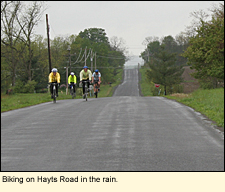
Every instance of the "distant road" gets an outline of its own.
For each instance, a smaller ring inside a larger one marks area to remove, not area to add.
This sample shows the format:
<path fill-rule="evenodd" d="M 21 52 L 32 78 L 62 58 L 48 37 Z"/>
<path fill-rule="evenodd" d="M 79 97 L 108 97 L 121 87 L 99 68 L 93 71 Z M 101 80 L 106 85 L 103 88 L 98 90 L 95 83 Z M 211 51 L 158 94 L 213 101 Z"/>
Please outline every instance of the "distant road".
<path fill-rule="evenodd" d="M 201 119 L 201 115 L 195 112 L 190 108 L 174 101 L 161 97 L 139 97 L 138 85 L 137 69 L 127 69 L 124 74 L 124 81 L 116 90 L 113 97 L 101 98 L 90 98 L 87 102 L 82 99 L 59 100 L 56 104 L 50 102 L 34 106 L 2 113 L 1 114 L 1 170 L 4 171 L 224 171 L 224 139 L 223 134 L 209 126 L 205 121 Z"/>

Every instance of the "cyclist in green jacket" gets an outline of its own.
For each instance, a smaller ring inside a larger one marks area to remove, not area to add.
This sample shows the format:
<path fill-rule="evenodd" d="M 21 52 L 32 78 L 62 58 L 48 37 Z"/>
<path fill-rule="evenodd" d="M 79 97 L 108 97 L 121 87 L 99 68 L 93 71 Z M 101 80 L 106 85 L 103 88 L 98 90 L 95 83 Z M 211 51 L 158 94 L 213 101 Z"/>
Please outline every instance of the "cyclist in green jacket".
<path fill-rule="evenodd" d="M 70 76 L 68 78 L 68 83 L 70 90 L 73 85 L 73 90 L 75 94 L 75 88 L 77 80 L 76 75 L 75 76 L 74 72 L 71 72 Z"/>

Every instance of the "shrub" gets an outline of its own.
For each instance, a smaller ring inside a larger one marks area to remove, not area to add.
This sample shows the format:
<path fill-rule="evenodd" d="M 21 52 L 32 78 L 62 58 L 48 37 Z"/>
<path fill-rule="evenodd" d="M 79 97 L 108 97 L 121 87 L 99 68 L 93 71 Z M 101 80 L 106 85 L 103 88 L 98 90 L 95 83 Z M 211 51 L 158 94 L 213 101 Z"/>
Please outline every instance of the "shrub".
<path fill-rule="evenodd" d="M 14 86 L 14 91 L 17 93 L 34 93 L 35 87 L 35 85 L 38 83 L 33 80 L 32 81 L 28 80 L 28 81 L 25 85 L 22 81 L 18 80 L 16 83 L 15 88 Z"/>

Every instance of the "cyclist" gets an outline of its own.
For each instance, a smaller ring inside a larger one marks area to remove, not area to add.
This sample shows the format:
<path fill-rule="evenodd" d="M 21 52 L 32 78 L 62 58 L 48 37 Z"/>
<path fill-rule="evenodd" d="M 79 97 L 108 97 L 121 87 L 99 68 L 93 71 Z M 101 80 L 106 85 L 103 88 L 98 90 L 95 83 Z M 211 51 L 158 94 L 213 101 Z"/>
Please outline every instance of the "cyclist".
<path fill-rule="evenodd" d="M 97 68 L 94 73 L 92 75 L 92 82 L 94 85 L 94 94 L 96 94 L 97 90 L 96 85 L 98 87 L 98 91 L 100 91 L 100 87 L 99 89 L 101 81 L 101 74 Z"/>
<path fill-rule="evenodd" d="M 56 86 L 56 95 L 58 98 L 58 88 L 60 81 L 60 74 L 56 71 L 59 71 L 55 68 L 53 68 L 51 73 L 49 75 L 49 83 L 51 83 L 50 85 L 51 97 L 52 99 L 53 97 L 53 87 L 52 83 L 59 83 L 58 84 L 58 86 Z"/>
<path fill-rule="evenodd" d="M 75 88 L 77 79 L 75 74 L 73 73 L 75 72 L 71 72 L 70 76 L 68 78 L 68 83 L 70 90 L 73 85 L 73 90 L 75 94 Z"/>
<path fill-rule="evenodd" d="M 80 71 L 80 82 L 82 82 L 83 92 L 83 99 L 84 97 L 85 89 L 85 85 L 84 81 L 87 81 L 88 91 L 89 89 L 90 83 L 92 75 L 91 69 L 90 71 L 86 65 L 85 67 L 84 65 L 83 70 Z"/>

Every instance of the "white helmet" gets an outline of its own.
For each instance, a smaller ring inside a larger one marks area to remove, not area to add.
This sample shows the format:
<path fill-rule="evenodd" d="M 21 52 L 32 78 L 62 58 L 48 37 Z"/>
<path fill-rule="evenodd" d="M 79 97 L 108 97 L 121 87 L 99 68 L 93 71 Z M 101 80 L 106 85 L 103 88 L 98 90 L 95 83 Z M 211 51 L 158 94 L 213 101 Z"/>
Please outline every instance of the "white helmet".
<path fill-rule="evenodd" d="M 72 77 L 74 74 L 74 72 L 71 72 Z"/>
<path fill-rule="evenodd" d="M 57 70 L 58 69 L 54 68 L 53 67 L 52 72 L 57 72 Z"/>

